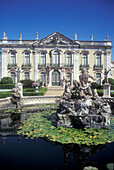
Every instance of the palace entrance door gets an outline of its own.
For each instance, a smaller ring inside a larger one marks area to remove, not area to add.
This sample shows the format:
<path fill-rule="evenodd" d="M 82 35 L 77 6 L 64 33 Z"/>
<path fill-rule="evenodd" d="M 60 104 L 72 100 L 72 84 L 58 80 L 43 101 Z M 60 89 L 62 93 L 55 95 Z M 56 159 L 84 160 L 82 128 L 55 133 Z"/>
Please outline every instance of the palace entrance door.
<path fill-rule="evenodd" d="M 53 70 L 52 77 L 52 86 L 60 86 L 60 73 L 59 72 L 55 70 L 54 72 Z"/>

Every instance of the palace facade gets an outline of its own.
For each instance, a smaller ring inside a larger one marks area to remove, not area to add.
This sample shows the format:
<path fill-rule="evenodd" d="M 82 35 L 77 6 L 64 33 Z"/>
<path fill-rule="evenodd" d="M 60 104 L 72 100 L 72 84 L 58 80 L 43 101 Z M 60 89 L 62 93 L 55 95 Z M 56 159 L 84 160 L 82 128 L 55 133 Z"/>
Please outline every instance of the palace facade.
<path fill-rule="evenodd" d="M 112 46 L 107 34 L 105 41 L 94 41 L 92 35 L 90 41 L 77 40 L 77 35 L 75 34 L 74 40 L 71 39 L 58 32 L 51 33 L 53 34 L 47 36 L 42 39 L 38 39 L 38 33 L 36 33 L 36 40 L 22 40 L 22 35 L 20 34 L 19 40 L 8 40 L 4 32 L 3 37 L 0 44 L 1 51 L 0 66 L 0 79 L 6 76 L 10 76 L 16 84 L 17 80 L 17 69 L 20 68 L 20 80 L 29 79 L 36 81 L 40 79 L 45 85 L 50 86 L 63 86 L 64 79 L 69 79 L 72 85 L 74 80 L 79 80 L 79 76 L 83 68 L 88 70 L 89 74 L 96 78 L 97 78 L 97 83 L 101 84 L 104 77 L 104 71 L 105 69 L 109 70 L 111 67 L 111 50 Z M 110 73 L 109 76 L 110 78 Z"/>

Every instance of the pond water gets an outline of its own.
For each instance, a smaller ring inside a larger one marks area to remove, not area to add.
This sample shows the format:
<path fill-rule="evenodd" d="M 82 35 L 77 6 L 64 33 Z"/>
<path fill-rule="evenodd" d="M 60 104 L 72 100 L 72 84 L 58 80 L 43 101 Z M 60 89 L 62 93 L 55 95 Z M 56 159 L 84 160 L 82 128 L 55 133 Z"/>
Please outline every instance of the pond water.
<path fill-rule="evenodd" d="M 83 170 L 84 167 L 88 166 L 92 166 L 96 167 L 100 170 L 108 170 L 107 165 L 111 163 L 113 163 L 114 153 L 114 143 L 109 143 L 98 145 L 89 146 L 85 145 L 71 144 L 60 144 L 48 141 L 45 140 L 41 138 L 35 139 L 26 139 L 20 135 L 17 134 L 17 129 L 22 121 L 27 118 L 25 114 L 24 114 L 20 116 L 13 115 L 15 116 L 10 115 L 6 116 L 1 116 L 0 123 L 0 168 L 3 170 L 9 169 L 14 170 L 14 169 L 29 170 L 29 169 L 34 170 L 36 169 L 41 170 L 45 169 L 48 170 L 59 170 L 68 169 Z"/>

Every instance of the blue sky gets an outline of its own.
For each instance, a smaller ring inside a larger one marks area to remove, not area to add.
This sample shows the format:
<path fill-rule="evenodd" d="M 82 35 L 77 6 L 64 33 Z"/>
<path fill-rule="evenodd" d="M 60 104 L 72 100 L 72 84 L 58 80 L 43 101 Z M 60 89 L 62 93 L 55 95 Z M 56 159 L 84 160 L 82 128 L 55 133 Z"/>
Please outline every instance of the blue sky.
<path fill-rule="evenodd" d="M 77 33 L 78 39 L 81 40 L 90 40 L 91 34 L 93 34 L 94 40 L 98 41 L 102 41 L 106 38 L 106 34 L 108 34 L 109 38 L 112 42 L 112 45 L 114 45 L 114 0 L 0 0 L 0 39 L 2 39 L 3 32 L 6 32 L 8 39 L 19 39 L 19 34 L 21 33 L 23 39 L 35 39 L 37 31 L 40 39 L 56 31 L 57 31 L 74 40 L 74 34 Z M 114 60 L 114 49 L 112 49 L 112 60 Z"/>

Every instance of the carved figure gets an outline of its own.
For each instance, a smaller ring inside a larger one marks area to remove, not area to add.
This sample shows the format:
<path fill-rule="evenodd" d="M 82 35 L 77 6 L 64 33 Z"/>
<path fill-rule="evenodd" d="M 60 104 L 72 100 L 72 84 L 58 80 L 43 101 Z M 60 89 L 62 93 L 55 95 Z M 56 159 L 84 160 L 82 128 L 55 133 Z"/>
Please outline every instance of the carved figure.
<path fill-rule="evenodd" d="M 16 104 L 16 108 L 18 108 L 20 104 L 20 99 L 22 96 L 21 92 L 22 90 L 20 86 L 17 85 L 19 84 L 15 85 L 15 86 L 12 90 L 12 103 L 15 104 Z"/>
<path fill-rule="evenodd" d="M 80 91 L 82 93 L 84 92 L 86 94 L 92 95 L 92 91 L 91 91 L 90 85 L 88 84 L 88 78 L 91 78 L 91 79 L 95 80 L 91 75 L 88 74 L 87 70 L 84 69 L 82 69 L 82 74 L 79 76 L 79 80 L 80 80 Z M 82 91 L 84 91 L 82 92 Z"/>
<path fill-rule="evenodd" d="M 20 79 L 20 72 L 21 72 L 19 68 L 18 67 L 17 74 L 17 83 L 19 83 Z"/>
<path fill-rule="evenodd" d="M 105 79 L 104 77 L 105 83 L 108 83 L 108 74 L 111 70 L 112 69 L 107 70 L 106 68 L 104 74 Z"/>

